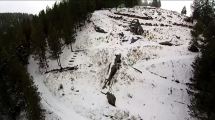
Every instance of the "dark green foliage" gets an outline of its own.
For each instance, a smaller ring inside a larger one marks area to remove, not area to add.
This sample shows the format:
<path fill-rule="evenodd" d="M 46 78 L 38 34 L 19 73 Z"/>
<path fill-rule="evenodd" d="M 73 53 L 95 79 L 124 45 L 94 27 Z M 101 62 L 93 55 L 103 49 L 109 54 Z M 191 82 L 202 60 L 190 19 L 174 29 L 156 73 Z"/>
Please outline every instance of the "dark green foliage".
<path fill-rule="evenodd" d="M 153 0 L 151 4 L 151 6 L 159 8 L 161 7 L 161 1 L 159 0 Z"/>
<path fill-rule="evenodd" d="M 200 0 L 195 0 L 193 8 L 194 8 L 193 18 L 197 20 L 197 24 L 194 26 L 194 30 L 191 33 L 193 37 L 192 43 L 193 43 L 199 47 L 201 52 L 201 56 L 197 57 L 193 65 L 194 71 L 194 77 L 192 78 L 193 84 L 194 82 L 194 87 L 198 92 L 194 94 L 193 104 L 192 106 L 194 115 L 198 118 L 202 120 L 214 120 L 215 118 L 215 66 L 215 34 L 214 30 L 215 26 L 215 24 L 214 3 L 213 5 L 214 0 L 212 1 L 205 0 L 199 1 Z M 201 38 L 204 37 L 204 39 Z"/>
<path fill-rule="evenodd" d="M 12 13 L 14 14 L 8 13 L 0 13 L 0 22 L 1 20 L 0 25 L 0 31 L 2 31 L 2 32 L 6 30 L 10 27 L 14 27 L 15 25 L 21 23 L 19 22 L 23 21 L 23 19 L 30 18 L 33 16 L 31 15 L 20 13 Z"/>
<path fill-rule="evenodd" d="M 20 112 L 22 112 L 26 111 L 28 116 L 29 120 L 39 120 L 43 118 L 42 111 L 40 107 L 40 102 L 39 104 L 40 99 L 37 92 L 36 88 L 33 84 L 31 79 L 30 79 L 25 67 L 18 61 L 17 57 L 7 53 L 7 51 L 5 48 L 1 47 L 0 54 L 1 59 L 0 78 L 0 104 L 1 108 L 0 113 L 8 119 L 14 120 L 15 119 L 20 115 Z"/>
<path fill-rule="evenodd" d="M 31 45 L 31 23 L 30 21 L 32 17 L 25 14 L 3 14 L 3 18 L 1 13 L 0 15 L 2 19 L 0 20 L 2 24 L 1 30 L 5 32 L 0 32 L 0 109 L 0 118 L 3 120 L 14 120 L 19 117 L 21 112 L 25 112 L 29 120 L 43 120 L 43 112 L 40 106 L 40 98 L 37 92 L 37 90 L 28 74 L 25 66 L 28 61 L 28 57 L 30 53 Z M 7 19 L 8 22 L 3 20 Z M 9 24 L 9 26 L 5 26 Z"/>
<path fill-rule="evenodd" d="M 199 50 L 197 46 L 193 43 L 192 42 L 188 49 L 189 51 L 194 52 L 199 52 Z"/>
<path fill-rule="evenodd" d="M 43 119 L 42 110 L 40 107 L 40 98 L 37 92 L 36 93 L 37 89 L 33 84 L 33 83 L 32 79 L 29 76 L 24 66 L 14 59 L 12 59 L 9 63 L 6 69 L 8 70 L 6 75 L 8 75 L 7 81 L 14 82 L 10 84 L 13 86 L 14 84 L 14 88 L 12 88 L 12 90 L 14 89 L 15 94 L 13 93 L 8 94 L 10 95 L 14 95 L 15 96 L 11 96 L 15 98 L 13 102 L 15 104 L 10 106 L 13 108 L 12 114 L 16 115 L 16 116 L 20 114 L 21 110 L 25 110 L 27 113 L 27 118 L 30 120 L 39 120 Z M 17 98 L 19 98 L 18 101 L 17 100 L 16 102 Z"/>
<path fill-rule="evenodd" d="M 27 19 L 23 19 L 23 21 L 19 24 L 17 25 L 16 29 L 19 29 L 16 32 L 17 45 L 16 48 L 16 53 L 19 58 L 19 59 L 24 65 L 28 64 L 28 56 L 30 55 L 31 51 L 31 29 L 32 31 L 31 26 L 31 22 L 29 18 L 25 18 Z"/>
<path fill-rule="evenodd" d="M 148 5 L 148 0 L 144 0 L 142 4 L 144 6 L 148 6 L 149 4 Z"/>
<path fill-rule="evenodd" d="M 132 7 L 141 3 L 139 0 L 125 0 L 125 3 L 124 3 L 126 7 Z"/>
<path fill-rule="evenodd" d="M 57 62 L 60 68 L 62 68 L 60 60 L 60 55 L 62 52 L 62 48 L 61 50 L 62 45 L 60 39 L 60 30 L 59 32 L 56 28 L 52 27 L 49 34 L 48 40 L 48 44 L 50 49 L 51 57 L 58 60 L 57 61 Z"/>
<path fill-rule="evenodd" d="M 186 7 L 184 6 L 181 12 L 182 15 L 186 15 L 187 13 Z"/>
<path fill-rule="evenodd" d="M 48 63 L 47 62 L 46 52 L 47 50 L 47 45 L 46 40 L 48 33 L 48 29 L 46 29 L 43 21 L 39 22 L 38 23 L 39 19 L 35 18 L 32 20 L 34 21 L 33 24 L 34 27 L 32 29 L 32 49 L 34 50 L 33 54 L 37 56 L 39 60 L 39 66 L 42 70 L 43 69 L 45 68 L 47 72 Z M 42 18 L 41 20 L 43 20 Z"/>

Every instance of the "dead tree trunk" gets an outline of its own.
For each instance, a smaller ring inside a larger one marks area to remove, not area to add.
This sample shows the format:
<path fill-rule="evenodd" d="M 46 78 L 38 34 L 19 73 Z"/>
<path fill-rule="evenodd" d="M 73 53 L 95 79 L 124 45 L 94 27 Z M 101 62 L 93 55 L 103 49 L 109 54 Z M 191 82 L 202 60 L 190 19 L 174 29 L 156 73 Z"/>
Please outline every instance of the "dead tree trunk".
<path fill-rule="evenodd" d="M 62 71 L 62 65 L 61 64 L 60 57 L 58 57 L 57 60 L 58 65 Z"/>
<path fill-rule="evenodd" d="M 120 55 L 116 55 L 114 63 L 112 67 L 111 66 L 111 70 L 109 76 L 105 81 L 104 84 L 103 89 L 106 88 L 106 85 L 110 86 L 112 82 L 112 79 L 116 73 L 120 66 L 121 62 L 121 55 L 119 54 Z"/>
<path fill-rule="evenodd" d="M 70 43 L 71 51 L 71 52 L 75 52 L 73 50 L 72 43 Z"/>

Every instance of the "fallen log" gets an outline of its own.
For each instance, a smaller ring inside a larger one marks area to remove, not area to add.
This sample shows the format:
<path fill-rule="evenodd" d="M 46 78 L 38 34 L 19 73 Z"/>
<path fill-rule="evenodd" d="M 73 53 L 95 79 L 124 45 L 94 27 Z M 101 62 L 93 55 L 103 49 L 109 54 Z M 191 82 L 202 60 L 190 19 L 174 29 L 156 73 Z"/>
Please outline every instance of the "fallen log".
<path fill-rule="evenodd" d="M 152 20 L 154 19 L 150 16 L 140 16 L 128 14 L 123 13 L 119 13 L 115 12 L 114 14 L 119 15 L 130 17 L 135 18 L 146 20 Z"/>
<path fill-rule="evenodd" d="M 170 42 L 168 41 L 164 41 L 166 42 L 161 42 L 158 44 L 162 45 L 170 46 L 174 45 Z"/>
<path fill-rule="evenodd" d="M 73 66 L 75 67 L 66 67 L 57 69 L 53 69 L 49 71 L 46 71 L 45 74 L 52 72 L 63 72 L 67 71 L 76 70 L 78 69 L 78 66 Z"/>
<path fill-rule="evenodd" d="M 136 68 L 132 67 L 133 69 L 142 74 L 142 71 L 141 71 Z"/>

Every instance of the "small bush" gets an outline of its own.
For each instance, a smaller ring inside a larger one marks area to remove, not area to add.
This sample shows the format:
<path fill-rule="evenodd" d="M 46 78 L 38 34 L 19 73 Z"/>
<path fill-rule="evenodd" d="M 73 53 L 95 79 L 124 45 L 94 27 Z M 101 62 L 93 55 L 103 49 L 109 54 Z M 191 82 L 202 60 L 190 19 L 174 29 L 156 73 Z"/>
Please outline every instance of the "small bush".
<path fill-rule="evenodd" d="M 61 83 L 58 89 L 58 90 L 62 90 L 63 89 L 63 85 Z"/>

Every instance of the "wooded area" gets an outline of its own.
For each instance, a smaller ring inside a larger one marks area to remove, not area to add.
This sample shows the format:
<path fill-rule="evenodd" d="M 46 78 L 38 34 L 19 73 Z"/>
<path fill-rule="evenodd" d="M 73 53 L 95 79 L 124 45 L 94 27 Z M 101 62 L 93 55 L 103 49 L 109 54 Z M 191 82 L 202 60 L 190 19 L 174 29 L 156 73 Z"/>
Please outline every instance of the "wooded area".
<path fill-rule="evenodd" d="M 215 64 L 215 34 L 214 30 L 215 26 L 215 1 L 213 0 L 194 0 L 193 8 L 194 10 L 192 18 L 197 21 L 197 22 L 194 27 L 193 31 L 191 31 L 191 32 L 193 39 L 191 42 L 191 46 L 194 48 L 197 47 L 200 49 L 201 55 L 198 56 L 195 61 L 193 65 L 194 71 L 194 75 L 192 79 L 194 86 L 190 88 L 197 92 L 192 93 L 194 96 L 191 107 L 193 111 L 193 115 L 201 120 L 214 120 L 215 118 Z"/>

